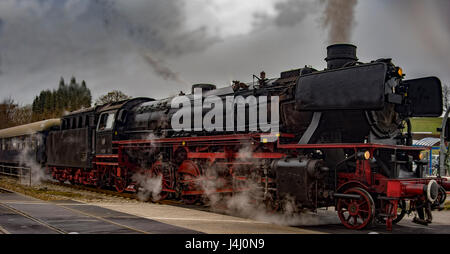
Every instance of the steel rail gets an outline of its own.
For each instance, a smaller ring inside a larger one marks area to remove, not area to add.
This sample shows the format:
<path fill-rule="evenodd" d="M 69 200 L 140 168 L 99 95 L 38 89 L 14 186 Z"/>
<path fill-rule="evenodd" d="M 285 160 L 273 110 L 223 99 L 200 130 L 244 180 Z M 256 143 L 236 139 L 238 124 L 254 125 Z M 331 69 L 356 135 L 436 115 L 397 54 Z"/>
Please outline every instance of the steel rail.
<path fill-rule="evenodd" d="M 53 226 L 43 221 L 28 214 L 2 203 L 0 203 L 0 206 L 4 207 L 4 208 L 9 210 L 17 214 L 36 222 L 52 230 L 61 234 L 68 234 L 68 232 Z"/>

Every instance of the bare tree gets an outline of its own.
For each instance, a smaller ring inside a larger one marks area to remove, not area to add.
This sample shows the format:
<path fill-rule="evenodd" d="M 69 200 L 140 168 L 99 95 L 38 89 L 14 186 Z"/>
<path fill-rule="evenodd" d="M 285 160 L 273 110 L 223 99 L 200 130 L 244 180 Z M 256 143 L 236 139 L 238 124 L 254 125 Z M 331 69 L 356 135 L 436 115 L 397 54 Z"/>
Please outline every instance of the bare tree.
<path fill-rule="evenodd" d="M 14 126 L 20 125 L 27 124 L 31 122 L 32 114 L 32 109 L 31 105 L 25 105 L 27 106 L 20 107 L 16 107 L 13 112 L 12 115 L 12 121 Z"/>
<path fill-rule="evenodd" d="M 13 115 L 14 111 L 18 106 L 14 101 L 12 98 L 5 98 L 0 104 L 0 117 L 1 121 L 0 122 L 0 129 L 11 127 L 14 125 L 13 120 Z"/>
<path fill-rule="evenodd" d="M 124 100 L 131 99 L 131 98 L 132 97 L 128 96 L 122 92 L 117 90 L 114 90 L 105 95 L 100 96 L 96 101 L 95 105 L 103 105 L 109 103 L 116 102 Z"/>
<path fill-rule="evenodd" d="M 16 126 L 31 123 L 32 109 L 31 105 L 21 106 L 14 102 L 14 99 L 8 98 L 3 100 L 0 104 L 0 129 L 2 129 Z"/>

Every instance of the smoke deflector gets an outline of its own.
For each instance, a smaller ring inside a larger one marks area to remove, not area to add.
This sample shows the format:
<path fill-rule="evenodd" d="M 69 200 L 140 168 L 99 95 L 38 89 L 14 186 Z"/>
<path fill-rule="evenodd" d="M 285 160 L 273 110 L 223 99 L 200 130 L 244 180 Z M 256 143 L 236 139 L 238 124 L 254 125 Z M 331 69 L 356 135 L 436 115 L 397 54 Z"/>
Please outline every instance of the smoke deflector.
<path fill-rule="evenodd" d="M 434 77 L 423 78 L 403 81 L 407 88 L 408 94 L 407 92 L 408 110 L 407 115 L 411 117 L 438 117 L 442 115 L 443 110 L 442 93 L 442 89 L 441 82 L 438 78 Z"/>
<path fill-rule="evenodd" d="M 299 110 L 310 111 L 342 110 L 378 110 L 382 109 L 384 105 L 384 101 L 386 66 L 384 63 L 374 63 L 361 65 L 305 75 L 299 77 L 296 89 L 296 95 L 297 105 Z"/>

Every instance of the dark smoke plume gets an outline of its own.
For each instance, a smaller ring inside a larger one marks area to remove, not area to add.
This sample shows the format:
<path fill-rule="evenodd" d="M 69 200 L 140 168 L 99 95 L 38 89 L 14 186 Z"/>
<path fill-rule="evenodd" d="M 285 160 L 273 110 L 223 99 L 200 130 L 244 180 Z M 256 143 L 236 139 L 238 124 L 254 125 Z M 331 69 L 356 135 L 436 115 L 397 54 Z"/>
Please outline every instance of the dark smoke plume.
<path fill-rule="evenodd" d="M 328 43 L 350 42 L 352 33 L 355 23 L 354 10 L 358 0 L 321 0 L 317 1 L 307 0 L 284 0 L 275 3 L 274 8 L 277 14 L 273 17 L 271 17 L 265 13 L 255 13 L 254 15 L 256 19 L 255 26 L 263 27 L 269 24 L 273 24 L 279 27 L 292 27 L 304 21 L 305 18 L 316 13 L 321 13 L 320 25 L 324 29 L 328 29 Z"/>
<path fill-rule="evenodd" d="M 321 0 L 327 4 L 324 11 L 324 17 L 322 26 L 329 29 L 328 34 L 328 41 L 330 44 L 339 43 L 345 43 L 350 42 L 352 34 L 353 29 L 355 24 L 354 10 L 358 0 Z"/>
<path fill-rule="evenodd" d="M 168 67 L 160 60 L 158 60 L 153 57 L 148 53 L 141 54 L 145 60 L 152 68 L 155 73 L 161 77 L 166 80 L 170 80 L 175 81 L 179 83 L 186 84 L 179 76 L 178 74 L 173 71 Z"/>

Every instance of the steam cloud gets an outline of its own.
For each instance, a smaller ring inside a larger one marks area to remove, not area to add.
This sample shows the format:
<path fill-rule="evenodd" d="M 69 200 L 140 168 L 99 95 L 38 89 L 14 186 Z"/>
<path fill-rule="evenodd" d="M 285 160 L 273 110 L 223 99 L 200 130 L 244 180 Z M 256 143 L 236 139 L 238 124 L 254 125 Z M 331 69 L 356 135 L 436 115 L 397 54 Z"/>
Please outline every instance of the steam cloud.
<path fill-rule="evenodd" d="M 39 184 L 43 181 L 49 179 L 49 176 L 45 172 L 45 171 L 41 166 L 36 160 L 35 155 L 36 157 L 36 150 L 31 147 L 29 143 L 24 143 L 24 140 L 14 139 L 13 138 L 12 143 L 17 145 L 15 146 L 20 146 L 24 145 L 16 159 L 19 161 L 19 166 L 29 168 L 28 174 L 24 176 L 20 179 L 21 184 L 27 185 L 31 183 L 33 185 Z M 42 135 L 37 135 L 35 136 L 38 141 L 38 143 L 42 144 Z"/>
<path fill-rule="evenodd" d="M 299 211 L 293 198 L 286 198 L 282 203 L 283 211 L 276 212 L 268 210 L 264 201 L 265 195 L 270 196 L 270 193 L 265 193 L 261 185 L 261 178 L 257 175 L 250 176 L 247 180 L 235 185 L 234 188 L 240 189 L 232 195 L 218 193 L 215 191 L 226 187 L 223 181 L 220 181 L 220 175 L 225 169 L 216 165 L 212 165 L 206 169 L 206 177 L 201 177 L 197 180 L 200 184 L 201 189 L 204 191 L 204 202 L 209 206 L 212 211 L 221 212 L 231 215 L 243 217 L 285 226 L 305 226 L 331 224 L 339 224 L 340 221 L 335 212 L 322 210 L 318 211 L 317 214 L 307 211 Z M 251 160 L 253 152 L 252 146 L 244 144 L 238 152 L 239 162 L 252 162 L 254 168 L 258 168 L 263 161 L 255 162 Z"/>
<path fill-rule="evenodd" d="M 144 173 L 136 173 L 132 176 L 132 180 L 140 187 L 137 191 L 137 196 L 139 200 L 144 201 L 151 199 L 156 201 L 160 199 L 160 195 L 162 188 L 162 178 L 161 176 L 149 177 L 149 175 Z"/>
<path fill-rule="evenodd" d="M 328 41 L 330 44 L 337 43 L 349 42 L 350 41 L 355 22 L 354 11 L 356 5 L 358 1 L 356 0 L 326 0 L 326 5 L 324 13 L 323 27 L 329 28 L 328 37 Z"/>
<path fill-rule="evenodd" d="M 160 195 L 162 190 L 162 176 L 160 175 L 152 176 L 149 171 L 151 165 L 146 165 L 146 162 L 141 162 L 140 168 L 143 170 L 137 172 L 132 175 L 132 180 L 137 186 L 137 196 L 139 200 L 143 201 L 147 201 L 150 199 L 157 201 L 160 199 Z M 157 151 L 156 145 L 152 141 L 159 138 L 161 138 L 156 135 L 152 133 L 148 135 L 145 139 L 151 142 L 150 145 L 150 149 L 146 155 L 146 157 L 153 157 L 156 155 Z"/>

